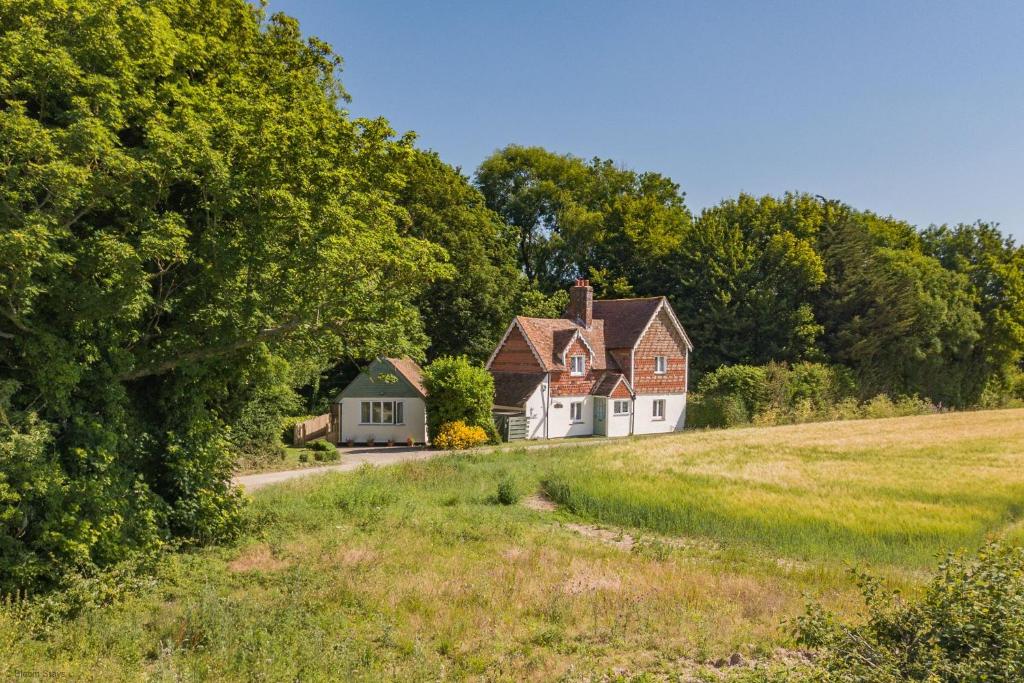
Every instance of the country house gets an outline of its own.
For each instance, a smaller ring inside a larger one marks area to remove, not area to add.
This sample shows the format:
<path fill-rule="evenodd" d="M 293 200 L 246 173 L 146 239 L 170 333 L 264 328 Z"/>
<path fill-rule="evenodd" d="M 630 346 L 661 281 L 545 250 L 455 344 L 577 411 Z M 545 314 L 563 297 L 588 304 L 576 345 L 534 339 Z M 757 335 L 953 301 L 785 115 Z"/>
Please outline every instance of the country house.
<path fill-rule="evenodd" d="M 486 365 L 495 380 L 495 415 L 518 424 L 520 436 L 533 439 L 593 435 L 617 436 L 678 431 L 685 425 L 689 354 L 693 346 L 666 297 L 595 300 L 588 280 L 578 280 L 570 290 L 570 304 L 562 319 L 515 317 Z"/>

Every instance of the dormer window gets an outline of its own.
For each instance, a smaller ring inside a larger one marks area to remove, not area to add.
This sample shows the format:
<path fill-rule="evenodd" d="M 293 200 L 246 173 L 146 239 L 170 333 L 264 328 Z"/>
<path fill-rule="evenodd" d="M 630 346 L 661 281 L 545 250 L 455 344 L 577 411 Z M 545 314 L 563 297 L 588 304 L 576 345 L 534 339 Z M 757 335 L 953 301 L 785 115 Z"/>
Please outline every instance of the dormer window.
<path fill-rule="evenodd" d="M 583 376 L 585 372 L 585 356 L 581 355 L 575 355 L 571 357 L 570 372 L 571 376 Z"/>
<path fill-rule="evenodd" d="M 656 356 L 654 360 L 654 374 L 667 374 L 667 360 L 665 356 Z"/>

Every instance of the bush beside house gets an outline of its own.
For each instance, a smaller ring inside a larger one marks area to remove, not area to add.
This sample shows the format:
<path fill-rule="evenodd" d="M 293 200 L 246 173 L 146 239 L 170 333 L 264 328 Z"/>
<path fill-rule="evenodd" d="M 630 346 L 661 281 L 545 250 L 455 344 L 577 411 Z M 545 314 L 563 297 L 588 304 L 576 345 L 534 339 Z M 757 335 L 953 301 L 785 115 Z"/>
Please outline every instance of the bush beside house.
<path fill-rule="evenodd" d="M 428 427 L 434 445 L 444 448 L 465 448 L 469 445 L 458 445 L 442 446 L 443 443 L 478 445 L 479 436 L 473 428 L 479 429 L 484 435 L 484 442 L 498 443 L 499 437 L 491 415 L 494 397 L 494 381 L 490 373 L 482 367 L 472 363 L 465 357 L 442 357 L 430 364 L 423 372 L 423 381 L 426 391 L 426 406 Z M 463 426 L 454 425 L 461 422 Z"/>

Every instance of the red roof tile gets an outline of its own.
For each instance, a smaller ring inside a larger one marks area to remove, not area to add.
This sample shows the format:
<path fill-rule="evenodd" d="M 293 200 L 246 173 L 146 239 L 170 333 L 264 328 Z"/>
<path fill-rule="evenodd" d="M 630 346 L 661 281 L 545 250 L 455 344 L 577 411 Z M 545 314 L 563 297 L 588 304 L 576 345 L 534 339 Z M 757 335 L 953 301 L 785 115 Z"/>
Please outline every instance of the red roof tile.
<path fill-rule="evenodd" d="M 385 358 L 404 379 L 408 381 L 422 396 L 426 397 L 426 390 L 423 384 L 422 377 L 422 368 L 414 361 L 410 358 L 405 357 L 401 358 Z"/>

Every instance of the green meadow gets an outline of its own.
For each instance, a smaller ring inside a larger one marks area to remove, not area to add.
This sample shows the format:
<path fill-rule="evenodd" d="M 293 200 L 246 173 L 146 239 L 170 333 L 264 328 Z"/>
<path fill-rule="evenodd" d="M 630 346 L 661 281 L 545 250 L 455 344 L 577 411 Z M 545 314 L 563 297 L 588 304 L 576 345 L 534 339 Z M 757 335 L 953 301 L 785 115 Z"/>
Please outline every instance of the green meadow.
<path fill-rule="evenodd" d="M 1024 495 L 1024 410 L 1008 410 L 641 437 L 598 445 L 514 448 L 309 478 L 257 491 L 253 497 L 258 530 L 235 546 L 171 554 L 159 564 L 155 576 L 103 605 L 88 607 L 70 619 L 41 624 L 6 608 L 0 615 L 0 679 L 145 680 L 629 680 L 647 675 L 654 680 L 784 680 L 800 671 L 802 655 L 793 645 L 788 625 L 810 598 L 854 615 L 860 603 L 849 570 L 853 565 L 881 576 L 887 584 L 913 594 L 946 549 L 977 547 L 988 535 L 1020 538 Z M 504 506 L 497 501 L 501 483 L 523 495 L 518 503 Z M 745 665 L 720 666 L 736 652 Z"/>

